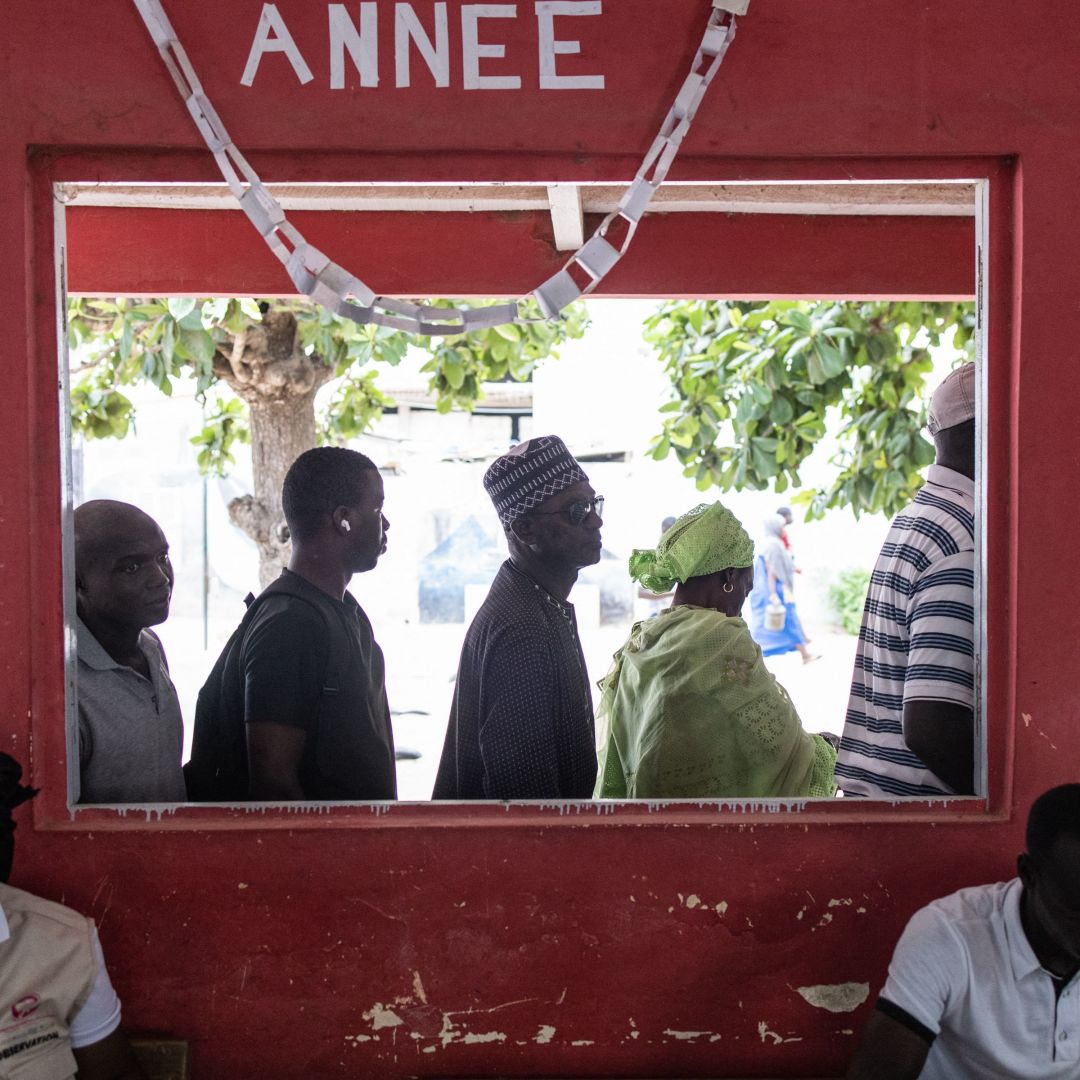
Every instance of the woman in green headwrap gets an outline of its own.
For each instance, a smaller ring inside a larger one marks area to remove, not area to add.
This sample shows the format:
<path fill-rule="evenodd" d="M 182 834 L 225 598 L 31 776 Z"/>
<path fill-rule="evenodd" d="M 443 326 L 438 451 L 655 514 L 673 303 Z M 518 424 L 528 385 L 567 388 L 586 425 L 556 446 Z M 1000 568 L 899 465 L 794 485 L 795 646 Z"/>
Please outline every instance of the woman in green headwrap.
<path fill-rule="evenodd" d="M 603 798 L 703 798 L 830 797 L 835 794 L 835 748 L 822 737 L 805 732 L 790 698 L 765 667 L 760 649 L 739 614 L 753 583 L 753 543 L 737 519 L 719 503 L 700 505 L 676 521 L 654 550 L 636 550 L 630 558 L 630 576 L 654 594 L 676 588 L 671 608 L 635 625 L 601 686 L 599 771 L 596 795 Z"/>

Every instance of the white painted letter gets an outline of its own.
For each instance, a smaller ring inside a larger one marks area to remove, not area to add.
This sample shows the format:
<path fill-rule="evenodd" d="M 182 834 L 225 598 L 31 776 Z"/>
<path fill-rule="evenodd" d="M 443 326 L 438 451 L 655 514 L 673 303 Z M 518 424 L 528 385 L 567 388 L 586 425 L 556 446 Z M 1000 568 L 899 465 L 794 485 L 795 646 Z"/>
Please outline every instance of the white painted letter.
<path fill-rule="evenodd" d="M 330 52 L 330 89 L 345 89 L 345 54 L 346 48 L 360 76 L 360 86 L 365 87 L 376 87 L 378 83 L 377 3 L 373 2 L 360 3 L 360 30 L 352 21 L 344 4 L 328 4 Z"/>
<path fill-rule="evenodd" d="M 556 72 L 556 56 L 581 53 L 580 41 L 556 41 L 554 30 L 554 16 L 585 15 L 601 15 L 601 0 L 538 0 L 535 5 L 535 12 L 538 20 L 540 89 L 604 89 L 605 84 L 604 75 L 559 76 Z"/>
<path fill-rule="evenodd" d="M 313 74 L 301 55 L 297 46 L 278 11 L 276 4 L 264 3 L 255 37 L 252 44 L 241 81 L 241 85 L 252 86 L 263 54 L 269 52 L 284 52 L 289 60 L 300 83 L 304 84 L 313 80 Z"/>
<path fill-rule="evenodd" d="M 517 4 L 466 4 L 461 9 L 462 29 L 463 85 L 465 89 L 521 89 L 521 79 L 517 76 L 482 76 L 479 71 L 480 58 L 503 58 L 505 54 L 505 45 L 480 44 L 478 38 L 478 21 L 482 18 L 517 18 Z"/>
<path fill-rule="evenodd" d="M 409 3 L 397 3 L 395 10 L 395 41 L 396 87 L 410 87 L 410 40 L 414 43 L 434 77 L 436 87 L 448 87 L 450 78 L 447 6 L 445 2 L 434 4 L 435 32 L 435 42 L 434 46 Z"/>

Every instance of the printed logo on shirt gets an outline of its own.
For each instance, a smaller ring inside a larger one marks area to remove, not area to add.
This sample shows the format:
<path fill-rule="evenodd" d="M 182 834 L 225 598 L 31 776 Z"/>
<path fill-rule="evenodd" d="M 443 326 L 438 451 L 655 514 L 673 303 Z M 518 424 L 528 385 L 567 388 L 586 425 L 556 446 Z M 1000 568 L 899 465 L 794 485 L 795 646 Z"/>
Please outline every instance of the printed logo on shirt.
<path fill-rule="evenodd" d="M 47 1046 L 57 1043 L 64 1038 L 63 1030 L 55 1017 L 46 1015 L 27 1020 L 22 1020 L 9 1026 L 0 1026 L 0 1064 L 15 1058 L 22 1060 L 32 1059 Z"/>
<path fill-rule="evenodd" d="M 25 996 L 14 1003 L 11 1008 L 12 1016 L 16 1019 L 21 1019 L 32 1015 L 37 1009 L 40 1003 L 40 998 L 35 992 Z"/>

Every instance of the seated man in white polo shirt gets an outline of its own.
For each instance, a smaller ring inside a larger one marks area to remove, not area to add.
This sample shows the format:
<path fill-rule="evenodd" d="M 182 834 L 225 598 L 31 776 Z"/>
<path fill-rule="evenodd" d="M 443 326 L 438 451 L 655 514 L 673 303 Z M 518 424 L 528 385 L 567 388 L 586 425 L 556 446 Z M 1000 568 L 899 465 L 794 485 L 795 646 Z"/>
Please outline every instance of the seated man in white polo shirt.
<path fill-rule="evenodd" d="M 183 729 L 179 703 L 158 638 L 148 629 L 168 618 L 173 581 L 168 544 L 157 522 L 133 505 L 109 500 L 93 500 L 78 507 L 74 515 L 78 653 L 77 684 L 81 803 L 184 802 L 187 795 L 181 767 Z"/>
<path fill-rule="evenodd" d="M 927 905 L 912 917 L 894 952 L 886 982 L 847 1075 L 850 1080 L 1077 1080 L 1080 1070 L 1080 783 L 1052 788 L 1033 803 L 1027 826 L 1027 853 L 1018 856 L 1018 879 L 965 889 Z"/>
<path fill-rule="evenodd" d="M 12 810 L 37 792 L 20 784 L 21 765 L 8 755 L 0 752 L 0 1075 L 65 1080 L 78 1076 L 78 1080 L 146 1080 L 120 1028 L 120 1003 L 107 975 L 94 923 L 68 908 L 6 885 L 14 851 Z"/>

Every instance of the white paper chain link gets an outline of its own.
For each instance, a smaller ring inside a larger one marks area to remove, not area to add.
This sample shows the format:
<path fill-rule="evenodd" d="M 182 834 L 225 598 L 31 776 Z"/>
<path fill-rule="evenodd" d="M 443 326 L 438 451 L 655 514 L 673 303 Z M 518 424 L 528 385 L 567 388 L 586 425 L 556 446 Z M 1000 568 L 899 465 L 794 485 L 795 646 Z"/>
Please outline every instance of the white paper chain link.
<path fill-rule="evenodd" d="M 525 322 L 517 300 L 481 308 L 439 308 L 381 296 L 310 243 L 288 220 L 282 207 L 236 147 L 208 97 L 159 0 L 133 0 L 196 125 L 240 207 L 285 268 L 296 289 L 331 312 L 361 324 L 374 324 L 428 336 L 453 335 L 513 322 Z M 592 291 L 625 254 L 648 205 L 670 169 L 705 94 L 735 36 L 735 15 L 745 14 L 750 0 L 712 0 L 712 11 L 690 71 L 633 180 L 616 207 L 562 269 L 530 293 L 546 319 L 556 319 L 567 305 Z"/>

